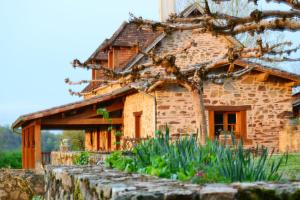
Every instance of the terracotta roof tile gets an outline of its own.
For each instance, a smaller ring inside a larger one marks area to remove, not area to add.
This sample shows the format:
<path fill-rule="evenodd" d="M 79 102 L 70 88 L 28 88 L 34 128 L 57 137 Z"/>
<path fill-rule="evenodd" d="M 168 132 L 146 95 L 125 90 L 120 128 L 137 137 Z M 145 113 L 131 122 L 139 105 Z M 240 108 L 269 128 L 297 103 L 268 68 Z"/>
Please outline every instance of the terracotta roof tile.
<path fill-rule="evenodd" d="M 112 43 L 112 46 L 133 46 L 139 44 L 140 49 L 141 48 L 144 48 L 147 43 L 148 45 L 149 40 L 153 40 L 157 35 L 158 34 L 150 30 L 139 29 L 137 25 L 132 23 L 127 23 L 123 30 L 122 30 Z"/>

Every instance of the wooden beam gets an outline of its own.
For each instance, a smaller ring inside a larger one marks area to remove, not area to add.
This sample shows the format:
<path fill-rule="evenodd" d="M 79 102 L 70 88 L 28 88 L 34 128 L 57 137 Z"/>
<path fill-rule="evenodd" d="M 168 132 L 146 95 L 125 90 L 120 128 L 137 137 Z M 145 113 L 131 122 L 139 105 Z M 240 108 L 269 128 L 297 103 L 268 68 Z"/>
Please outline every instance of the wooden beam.
<path fill-rule="evenodd" d="M 96 109 L 90 109 L 86 111 L 79 114 L 75 114 L 69 117 L 66 117 L 66 119 L 75 119 L 90 118 L 98 116 L 101 116 L 98 114 L 97 113 Z M 116 103 L 111 105 L 104 108 L 109 112 L 113 112 L 118 110 L 122 110 L 124 108 L 124 104 L 122 102 L 118 102 Z"/>
<path fill-rule="evenodd" d="M 262 72 L 264 73 L 261 73 L 257 75 L 256 76 L 256 80 L 262 82 L 268 81 L 266 80 L 268 79 L 270 74 L 266 72 Z"/>
<path fill-rule="evenodd" d="M 205 109 L 211 111 L 225 111 L 223 112 L 228 111 L 226 112 L 234 111 L 238 111 L 251 110 L 251 105 L 245 105 L 241 106 L 205 106 Z"/>
<path fill-rule="evenodd" d="M 123 118 L 112 118 L 111 121 L 101 118 L 93 118 L 91 119 L 70 119 L 60 120 L 54 119 L 42 120 L 42 126 L 53 126 L 58 125 L 56 126 L 71 125 L 102 125 L 107 124 L 105 125 L 112 124 L 123 124 Z"/>
<path fill-rule="evenodd" d="M 106 110 L 109 112 L 118 111 L 116 110 L 121 110 L 125 107 L 124 106 L 123 102 L 119 102 L 117 103 L 116 103 L 106 107 Z"/>
<path fill-rule="evenodd" d="M 296 83 L 295 82 L 289 82 L 284 85 L 288 87 L 292 87 L 296 86 Z"/>

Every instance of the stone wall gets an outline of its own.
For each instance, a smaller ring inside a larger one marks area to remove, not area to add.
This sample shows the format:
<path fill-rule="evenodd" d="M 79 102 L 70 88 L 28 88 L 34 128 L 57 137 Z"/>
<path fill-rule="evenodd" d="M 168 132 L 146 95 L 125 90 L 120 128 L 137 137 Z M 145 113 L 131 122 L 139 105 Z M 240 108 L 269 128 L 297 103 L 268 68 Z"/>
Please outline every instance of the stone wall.
<path fill-rule="evenodd" d="M 292 112 L 292 106 L 291 87 L 287 85 L 287 81 L 280 78 L 270 75 L 266 81 L 260 81 L 256 79 L 259 72 L 252 71 L 251 73 L 233 81 L 226 81 L 224 85 L 219 85 L 211 83 L 206 83 L 204 93 L 206 106 L 248 106 L 252 107 L 246 113 L 246 121 L 247 143 L 255 147 L 258 144 L 279 150 L 279 135 L 287 121 L 287 115 Z M 200 116 L 197 103 L 200 99 L 195 99 L 191 93 L 179 86 L 171 88 L 168 86 L 165 88 L 157 88 L 150 94 L 156 97 L 156 100 L 152 100 L 151 97 L 147 97 L 141 93 L 127 97 L 124 110 L 124 136 L 133 136 L 134 132 L 134 119 L 133 112 L 143 111 L 142 120 L 142 136 L 152 136 L 155 130 L 163 128 L 166 123 L 170 126 L 172 134 L 187 133 L 195 133 L 200 127 Z M 207 62 L 222 56 L 227 52 L 227 46 L 233 45 L 224 37 L 216 37 L 209 33 L 198 34 L 191 31 L 177 31 L 165 37 L 155 49 L 155 53 L 162 54 L 177 53 L 176 65 L 183 69 L 196 63 Z M 178 53 L 186 44 L 194 39 L 198 46 L 193 46 L 185 53 Z M 98 93 L 106 93 L 121 86 L 118 84 L 99 89 Z M 147 62 L 147 59 L 142 59 L 141 62 Z M 157 68 L 150 69 L 154 71 L 161 69 Z M 208 116 L 208 111 L 205 115 Z"/>
<path fill-rule="evenodd" d="M 300 182 L 294 182 L 283 184 L 265 183 L 261 182 L 255 183 L 234 183 L 229 185 L 219 184 L 198 185 L 157 178 L 138 174 L 129 174 L 109 169 L 105 169 L 99 166 L 88 166 L 84 167 L 47 167 L 46 172 L 46 193 L 45 197 L 47 200 L 74 199 L 103 199 L 107 200 L 111 199 L 120 200 L 138 199 L 143 200 L 199 200 L 197 199 L 206 200 L 255 200 L 259 199 L 270 200 L 300 199 Z"/>
<path fill-rule="evenodd" d="M 159 54 L 163 55 L 170 54 L 176 54 L 176 65 L 182 69 L 198 63 L 204 62 L 208 62 L 220 58 L 226 54 L 228 50 L 227 47 L 233 45 L 226 38 L 222 36 L 217 36 L 219 37 L 214 36 L 210 33 L 201 33 L 189 30 L 183 31 L 176 31 L 168 35 L 161 41 L 161 45 L 155 48 L 155 53 L 159 55 Z M 193 41 L 198 45 L 190 47 L 187 52 L 181 52 L 179 51 L 192 41 Z"/>
<path fill-rule="evenodd" d="M 55 151 L 51 152 L 51 165 L 63 165 L 67 166 L 74 165 L 74 159 L 80 154 L 79 150 L 78 152 L 73 151 L 67 152 L 66 152 Z M 104 153 L 90 152 L 89 163 L 93 165 L 97 164 L 100 161 L 104 161 L 106 157 L 109 154 Z"/>
<path fill-rule="evenodd" d="M 250 105 L 251 109 L 246 111 L 247 133 L 247 138 L 252 141 L 252 146 L 260 145 L 264 145 L 268 147 L 278 149 L 279 145 L 279 134 L 283 129 L 288 120 L 287 117 L 292 111 L 291 88 L 286 86 L 284 82 L 282 84 L 279 79 L 271 79 L 266 82 L 257 81 L 255 74 L 244 75 L 240 80 L 227 82 L 223 85 L 219 85 L 211 83 L 207 83 L 204 90 L 205 100 L 205 106 L 239 106 Z"/>
<path fill-rule="evenodd" d="M 279 139 L 279 151 L 283 153 L 284 152 L 300 152 L 300 125 L 296 126 L 288 125 L 280 132 Z"/>
<path fill-rule="evenodd" d="M 36 173 L 32 171 L 26 170 L 5 169 L 1 169 L 0 172 L 0 200 L 26 200 L 30 199 L 34 196 L 43 196 L 44 194 L 44 176 Z"/>
<path fill-rule="evenodd" d="M 155 97 L 151 95 L 143 93 L 139 92 L 141 93 L 134 94 L 126 97 L 126 99 L 124 105 L 123 118 L 124 116 L 124 137 L 134 137 L 135 135 L 135 119 L 134 112 L 142 112 L 141 119 L 141 137 L 144 138 L 148 136 L 154 136 L 155 126 Z"/>
<path fill-rule="evenodd" d="M 156 108 L 157 123 L 157 129 L 161 130 L 164 129 L 166 124 L 168 125 L 171 134 L 183 134 L 187 133 L 188 134 L 197 132 L 196 119 L 196 113 L 194 107 L 194 103 L 192 93 L 185 88 L 176 84 L 168 84 L 161 87 L 156 88 L 155 93 L 157 110 Z"/>

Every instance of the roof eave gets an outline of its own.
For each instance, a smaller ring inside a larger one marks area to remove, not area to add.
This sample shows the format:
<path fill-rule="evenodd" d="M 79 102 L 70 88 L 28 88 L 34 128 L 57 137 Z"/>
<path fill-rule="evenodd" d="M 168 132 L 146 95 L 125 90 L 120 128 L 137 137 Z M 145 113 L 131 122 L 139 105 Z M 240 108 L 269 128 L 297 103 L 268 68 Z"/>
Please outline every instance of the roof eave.
<path fill-rule="evenodd" d="M 35 120 L 41 118 L 57 114 L 61 112 L 64 112 L 83 107 L 102 102 L 111 100 L 112 99 L 117 98 L 136 92 L 136 89 L 129 86 L 126 86 L 126 87 L 118 89 L 106 94 L 96 96 L 89 99 L 87 99 L 80 101 L 55 107 L 48 109 L 43 110 L 18 117 L 16 121 L 12 123 L 12 129 L 15 129 L 20 127 L 27 121 Z"/>
<path fill-rule="evenodd" d="M 283 70 L 278 69 L 265 66 L 261 65 L 261 64 L 249 61 L 247 61 L 239 59 L 234 62 L 235 64 L 246 67 L 247 66 L 253 67 L 256 70 L 270 73 L 272 75 L 276 76 L 293 81 L 294 83 L 295 81 L 295 86 L 298 85 L 300 85 L 300 75 L 295 74 L 287 72 Z"/>

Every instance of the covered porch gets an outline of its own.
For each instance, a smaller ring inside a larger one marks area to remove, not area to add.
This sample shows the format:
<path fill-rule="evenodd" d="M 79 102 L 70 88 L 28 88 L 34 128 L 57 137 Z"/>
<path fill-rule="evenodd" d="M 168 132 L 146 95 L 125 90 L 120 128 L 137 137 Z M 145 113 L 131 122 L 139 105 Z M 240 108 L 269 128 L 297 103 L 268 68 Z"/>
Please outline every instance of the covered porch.
<path fill-rule="evenodd" d="M 22 165 L 23 169 L 39 169 L 42 165 L 43 157 L 42 157 L 41 134 L 41 130 L 85 130 L 85 149 L 88 151 L 109 151 L 121 148 L 116 141 L 121 139 L 119 137 L 115 137 L 114 132 L 117 131 L 122 131 L 123 125 L 123 112 L 125 97 L 136 92 L 136 89 L 129 87 L 125 87 L 103 95 L 99 95 L 92 98 L 76 102 L 29 114 L 21 116 L 13 123 L 12 128 L 15 129 L 22 128 Z M 96 113 L 98 108 L 106 109 L 110 114 L 109 120 Z M 109 125 L 113 127 L 113 129 L 108 129 Z"/>

